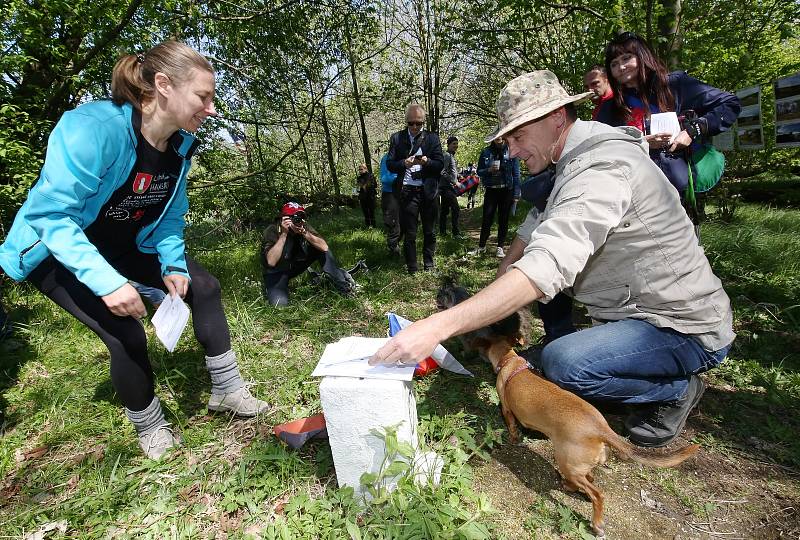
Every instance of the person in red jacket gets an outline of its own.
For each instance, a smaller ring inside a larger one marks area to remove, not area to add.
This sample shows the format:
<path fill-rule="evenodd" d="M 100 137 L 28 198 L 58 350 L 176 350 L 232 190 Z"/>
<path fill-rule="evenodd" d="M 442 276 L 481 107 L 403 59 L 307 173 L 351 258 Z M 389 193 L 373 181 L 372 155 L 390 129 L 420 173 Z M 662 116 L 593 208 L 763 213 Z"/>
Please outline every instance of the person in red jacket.
<path fill-rule="evenodd" d="M 599 64 L 595 64 L 587 71 L 584 77 L 584 87 L 586 91 L 590 91 L 595 94 L 591 97 L 594 107 L 592 114 L 592 120 L 596 120 L 599 110 L 603 103 L 613 98 L 614 94 L 607 76 L 606 69 Z"/>

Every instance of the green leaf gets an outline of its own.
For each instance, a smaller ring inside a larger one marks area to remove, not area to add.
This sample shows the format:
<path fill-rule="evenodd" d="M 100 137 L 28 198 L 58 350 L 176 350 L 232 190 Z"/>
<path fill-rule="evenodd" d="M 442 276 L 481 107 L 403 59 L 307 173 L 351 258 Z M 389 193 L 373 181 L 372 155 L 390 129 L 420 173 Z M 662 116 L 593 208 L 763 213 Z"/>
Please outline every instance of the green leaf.
<path fill-rule="evenodd" d="M 360 480 L 361 485 L 369 486 L 375 484 L 379 478 L 376 473 L 365 472 L 361 475 Z"/>
<path fill-rule="evenodd" d="M 346 520 L 346 527 L 347 531 L 350 536 L 351 540 L 362 540 L 362 536 L 360 531 L 357 525 L 349 520 Z"/>
<path fill-rule="evenodd" d="M 386 468 L 385 472 L 385 476 L 392 477 L 402 474 L 409 470 L 410 464 L 407 462 L 400 460 L 395 460 L 390 466 Z"/>

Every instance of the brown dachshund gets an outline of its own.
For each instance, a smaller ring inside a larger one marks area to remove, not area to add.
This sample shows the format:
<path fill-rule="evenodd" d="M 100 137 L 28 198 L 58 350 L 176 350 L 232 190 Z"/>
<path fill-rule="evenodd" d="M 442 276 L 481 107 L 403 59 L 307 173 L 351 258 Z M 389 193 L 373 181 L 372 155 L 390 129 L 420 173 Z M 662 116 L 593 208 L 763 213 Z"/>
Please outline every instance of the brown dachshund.
<path fill-rule="evenodd" d="M 528 316 L 522 312 L 518 312 L 492 325 L 461 336 L 462 341 L 467 348 L 477 351 L 491 363 L 497 375 L 496 388 L 501 404 L 502 414 L 509 430 L 511 443 L 519 441 L 518 422 L 527 428 L 541 432 L 553 442 L 555 457 L 565 491 L 583 491 L 590 498 L 593 508 L 592 525 L 596 535 L 603 536 L 604 525 L 603 516 L 604 495 L 594 484 L 592 472 L 595 466 L 604 464 L 606 460 L 605 444 L 611 446 L 623 460 L 633 460 L 646 465 L 665 467 L 678 465 L 698 451 L 699 445 L 693 444 L 668 454 L 655 455 L 634 445 L 611 429 L 603 416 L 595 407 L 576 395 L 561 388 L 530 370 L 526 361 L 514 352 L 513 347 L 522 343 L 529 327 Z M 446 309 L 468 298 L 470 293 L 450 282 L 442 287 L 437 296 L 437 304 L 440 309 Z"/>

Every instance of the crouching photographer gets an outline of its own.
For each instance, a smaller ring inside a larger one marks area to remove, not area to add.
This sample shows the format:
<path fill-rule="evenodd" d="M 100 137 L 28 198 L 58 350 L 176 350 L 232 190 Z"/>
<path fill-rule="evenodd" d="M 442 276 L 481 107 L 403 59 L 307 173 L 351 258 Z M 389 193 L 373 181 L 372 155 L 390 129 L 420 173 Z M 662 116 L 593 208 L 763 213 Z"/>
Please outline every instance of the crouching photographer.
<path fill-rule="evenodd" d="M 269 304 L 275 306 L 287 306 L 289 301 L 288 286 L 289 280 L 306 271 L 314 262 L 318 262 L 323 272 L 340 294 L 347 295 L 354 293 L 356 285 L 350 274 L 339 266 L 326 241 L 311 227 L 307 224 L 305 208 L 296 202 L 288 202 L 283 207 L 275 223 L 269 226 L 264 232 L 261 245 L 260 257 L 263 277 L 264 295 Z"/>

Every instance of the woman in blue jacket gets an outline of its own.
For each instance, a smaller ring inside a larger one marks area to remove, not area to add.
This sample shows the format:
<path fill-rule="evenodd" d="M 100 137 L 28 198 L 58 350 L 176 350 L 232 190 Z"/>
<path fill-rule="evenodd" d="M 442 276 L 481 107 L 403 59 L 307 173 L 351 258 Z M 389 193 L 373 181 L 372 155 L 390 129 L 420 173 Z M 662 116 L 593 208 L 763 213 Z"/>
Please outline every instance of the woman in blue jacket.
<path fill-rule="evenodd" d="M 650 156 L 683 197 L 688 184 L 687 148 L 730 128 L 739 114 L 740 104 L 735 95 L 710 86 L 681 71 L 669 72 L 644 39 L 630 32 L 625 32 L 616 37 L 607 45 L 605 53 L 605 64 L 614 97 L 601 105 L 596 120 L 614 126 L 627 125 L 636 127 L 644 133 L 650 148 Z M 680 116 L 686 116 L 685 127 L 672 141 L 669 133 L 650 133 L 650 114 L 674 110 Z"/>
<path fill-rule="evenodd" d="M 41 175 L 18 214 L 0 250 L 0 265 L 13 280 L 26 280 L 95 332 L 110 349 L 112 383 L 138 433 L 140 447 L 148 457 L 157 458 L 181 440 L 168 426 L 154 390 L 153 372 L 148 358 L 145 332 L 140 320 L 146 313 L 141 297 L 128 280 L 183 297 L 192 309 L 195 337 L 204 348 L 212 385 L 208 408 L 251 417 L 266 410 L 268 405 L 252 396 L 240 376 L 222 306 L 219 282 L 185 253 L 183 233 L 187 208 L 186 179 L 197 142 L 192 134 L 208 116 L 214 115 L 215 78 L 212 66 L 203 56 L 181 42 L 166 41 L 142 55 L 124 55 L 115 65 L 112 77 L 112 100 L 87 103 L 63 115 L 51 133 Z"/>

